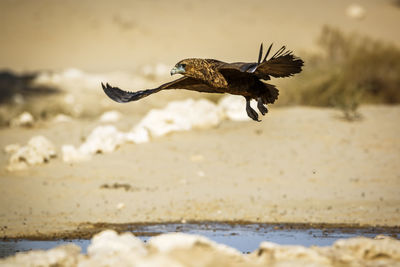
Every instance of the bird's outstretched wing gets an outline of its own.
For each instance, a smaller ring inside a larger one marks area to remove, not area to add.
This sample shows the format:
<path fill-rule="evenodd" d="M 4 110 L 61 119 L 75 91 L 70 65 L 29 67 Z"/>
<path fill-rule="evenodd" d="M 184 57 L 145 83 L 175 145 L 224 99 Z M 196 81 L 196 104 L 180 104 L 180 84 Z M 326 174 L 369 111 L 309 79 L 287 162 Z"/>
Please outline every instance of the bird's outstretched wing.
<path fill-rule="evenodd" d="M 263 50 L 263 44 L 261 44 L 259 53 L 258 62 L 250 63 L 237 62 L 235 63 L 226 63 L 219 66 L 218 69 L 223 75 L 243 75 L 247 74 L 254 75 L 261 79 L 268 80 L 270 79 L 270 76 L 275 77 L 286 77 L 291 76 L 297 73 L 301 72 L 304 62 L 299 58 L 295 57 L 291 51 L 285 50 L 287 48 L 285 46 L 281 47 L 271 58 L 267 60 L 267 59 L 272 47 L 272 43 L 269 47 L 263 59 L 262 60 Z"/>
<path fill-rule="evenodd" d="M 194 91 L 203 92 L 216 93 L 215 89 L 212 88 L 198 80 L 188 77 L 183 77 L 178 79 L 171 82 L 166 83 L 156 88 L 137 91 L 135 92 L 124 91 L 117 87 L 112 87 L 107 82 L 105 86 L 102 82 L 102 87 L 106 95 L 113 100 L 120 103 L 124 103 L 138 100 L 142 98 L 165 89 L 185 89 Z"/>

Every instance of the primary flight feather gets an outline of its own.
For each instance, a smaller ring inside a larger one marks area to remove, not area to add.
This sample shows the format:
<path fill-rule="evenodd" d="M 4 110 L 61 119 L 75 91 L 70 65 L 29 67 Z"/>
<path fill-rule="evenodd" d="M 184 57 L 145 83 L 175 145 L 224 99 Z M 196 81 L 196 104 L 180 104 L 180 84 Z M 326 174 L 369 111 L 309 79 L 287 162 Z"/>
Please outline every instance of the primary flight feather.
<path fill-rule="evenodd" d="M 294 56 L 291 51 L 287 51 L 284 45 L 268 59 L 272 46 L 270 45 L 263 59 L 263 45 L 261 44 L 257 62 L 251 63 L 235 62 L 237 63 L 227 63 L 213 59 L 207 59 L 191 58 L 182 60 L 175 65 L 171 71 L 171 75 L 178 74 L 183 74 L 181 78 L 164 84 L 156 88 L 132 92 L 125 91 L 107 84 L 102 83 L 102 87 L 105 93 L 113 100 L 120 103 L 124 103 L 137 100 L 162 90 L 171 89 L 183 89 L 201 92 L 214 93 L 227 93 L 244 96 L 246 100 L 246 111 L 248 116 L 255 121 L 259 121 L 257 112 L 250 105 L 250 100 L 254 98 L 257 102 L 257 107 L 263 116 L 268 112 L 267 104 L 274 103 L 277 98 L 279 93 L 275 86 L 267 83 L 261 80 L 268 80 L 272 77 L 288 77 L 300 72 L 304 63 L 300 58 Z"/>

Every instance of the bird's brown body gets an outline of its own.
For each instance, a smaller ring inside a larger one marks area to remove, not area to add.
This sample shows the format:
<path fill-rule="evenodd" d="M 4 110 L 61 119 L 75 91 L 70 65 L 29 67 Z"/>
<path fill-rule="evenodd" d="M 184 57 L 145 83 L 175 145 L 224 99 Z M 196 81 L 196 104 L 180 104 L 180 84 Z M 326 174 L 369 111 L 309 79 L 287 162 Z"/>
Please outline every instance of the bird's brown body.
<path fill-rule="evenodd" d="M 261 80 L 269 80 L 270 76 L 275 77 L 287 77 L 300 72 L 303 65 L 303 61 L 295 56 L 289 51 L 285 51 L 285 46 L 280 49 L 267 61 L 267 57 L 271 49 L 272 45 L 269 48 L 263 60 L 261 60 L 263 47 L 261 46 L 257 63 L 245 63 L 241 62 L 233 63 L 227 63 L 213 59 L 203 59 L 193 58 L 185 59 L 177 63 L 171 71 L 171 75 L 180 73 L 185 76 L 168 83 L 164 84 L 157 88 L 133 92 L 127 92 L 107 84 L 102 86 L 105 93 L 113 100 L 121 103 L 138 100 L 144 97 L 162 90 L 171 89 L 184 89 L 201 92 L 212 93 L 228 93 L 236 95 L 243 95 L 246 99 L 246 109 L 248 116 L 254 120 L 258 121 L 258 115 L 256 111 L 250 107 L 250 100 L 254 98 L 257 102 L 257 107 L 263 115 L 268 112 L 266 105 L 274 103 L 277 98 L 279 93 L 275 86 L 267 83 Z"/>

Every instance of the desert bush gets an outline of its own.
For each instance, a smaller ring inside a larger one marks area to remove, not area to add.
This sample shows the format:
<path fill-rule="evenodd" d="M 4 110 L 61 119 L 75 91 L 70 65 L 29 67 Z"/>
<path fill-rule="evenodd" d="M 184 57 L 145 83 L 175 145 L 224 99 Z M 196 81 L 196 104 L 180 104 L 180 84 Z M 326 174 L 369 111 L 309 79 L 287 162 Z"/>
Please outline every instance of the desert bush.
<path fill-rule="evenodd" d="M 338 107 L 347 112 L 356 110 L 357 106 L 361 103 L 389 104 L 400 103 L 400 50 L 393 45 L 356 34 L 346 34 L 337 29 L 326 26 L 321 32 L 318 43 L 320 49 L 318 53 L 306 56 L 304 72 L 296 77 L 286 85 L 287 89 L 285 96 L 284 104 L 295 104 Z"/>

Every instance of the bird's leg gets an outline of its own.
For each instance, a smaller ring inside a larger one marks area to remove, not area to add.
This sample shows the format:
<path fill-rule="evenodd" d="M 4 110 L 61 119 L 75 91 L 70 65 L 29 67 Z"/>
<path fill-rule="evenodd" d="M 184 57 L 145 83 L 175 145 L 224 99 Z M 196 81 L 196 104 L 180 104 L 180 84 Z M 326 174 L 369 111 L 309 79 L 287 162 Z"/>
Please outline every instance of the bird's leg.
<path fill-rule="evenodd" d="M 263 101 L 261 97 L 260 96 L 257 100 L 257 107 L 263 116 L 264 115 L 269 112 L 268 111 L 268 110 L 265 104 L 265 107 Z"/>
<path fill-rule="evenodd" d="M 250 102 L 251 98 L 247 97 L 246 98 L 246 111 L 248 116 L 252 119 L 259 122 L 261 120 L 258 120 L 258 115 L 256 111 L 250 106 Z"/>

